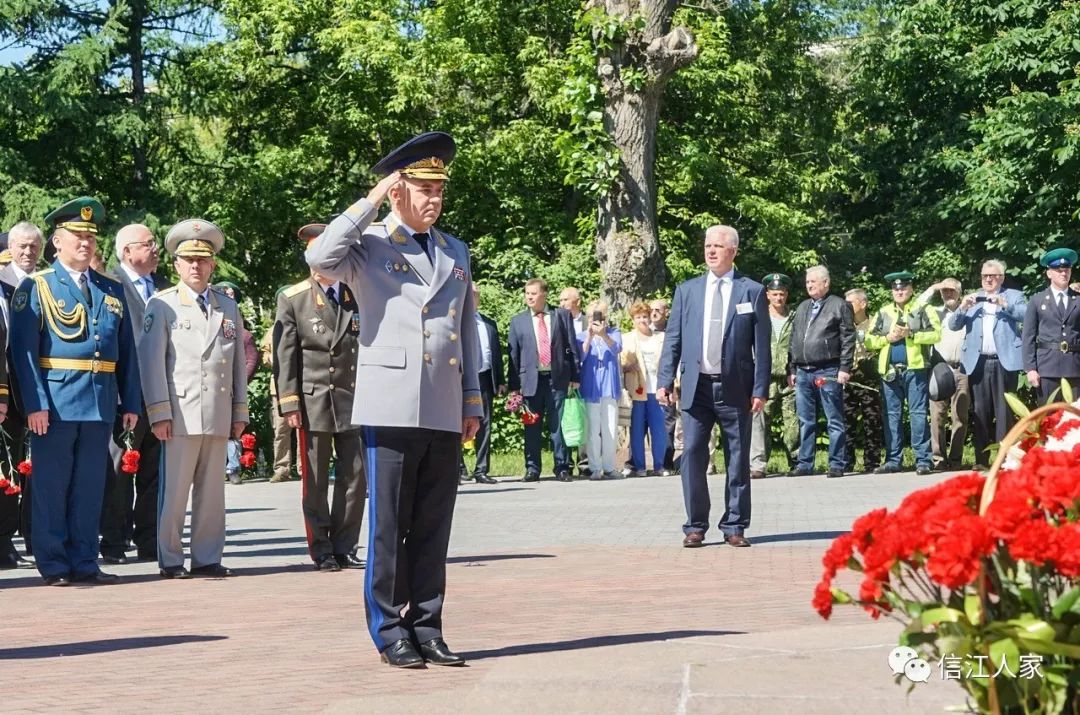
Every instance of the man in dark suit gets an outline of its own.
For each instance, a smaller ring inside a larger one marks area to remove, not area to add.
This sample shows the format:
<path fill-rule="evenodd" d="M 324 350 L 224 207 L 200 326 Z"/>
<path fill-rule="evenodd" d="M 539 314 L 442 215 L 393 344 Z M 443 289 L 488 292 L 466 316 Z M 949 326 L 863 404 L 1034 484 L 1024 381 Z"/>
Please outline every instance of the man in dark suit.
<path fill-rule="evenodd" d="M 356 556 L 366 496 L 366 478 L 363 470 L 360 426 L 351 424 L 360 322 L 357 304 L 348 286 L 311 270 L 311 277 L 279 293 L 274 331 L 274 373 L 280 410 L 290 428 L 297 430 L 301 478 L 303 482 L 302 508 L 309 551 L 316 571 L 339 571 L 343 568 L 362 568 L 363 562 Z M 308 224 L 297 233 L 304 243 L 313 240 L 324 231 L 324 224 Z M 332 506 L 328 501 L 331 453 L 337 455 Z"/>
<path fill-rule="evenodd" d="M 541 470 L 541 442 L 544 418 L 546 418 L 553 445 L 556 480 L 572 482 L 568 451 L 562 437 L 560 426 L 563 403 L 569 389 L 578 385 L 580 378 L 578 354 L 569 312 L 561 309 L 553 311 L 547 304 L 548 285 L 543 279 L 535 278 L 525 282 L 526 310 L 513 317 L 509 327 L 509 390 L 523 394 L 528 409 L 540 416 L 540 420 L 525 427 L 525 482 L 538 481 Z"/>
<path fill-rule="evenodd" d="M 1034 295 L 1028 303 L 1022 329 L 1023 366 L 1030 384 L 1040 389 L 1041 400 L 1045 404 L 1060 386 L 1062 380 L 1068 380 L 1074 390 L 1080 386 L 1080 309 L 1077 292 L 1070 288 L 1071 271 L 1078 258 L 1077 252 L 1063 247 L 1046 252 L 1039 262 L 1045 268 L 1050 284 L 1048 288 Z"/>
<path fill-rule="evenodd" d="M 506 390 L 504 360 L 497 327 L 494 321 L 477 310 L 475 316 L 480 344 L 480 358 L 479 375 L 480 391 L 483 404 L 483 414 L 480 419 L 480 427 L 474 440 L 476 455 L 476 463 L 471 477 L 478 483 L 493 484 L 497 481 L 488 476 L 491 439 L 492 405 L 495 394 L 504 394 Z M 460 463 L 460 484 L 468 479 L 463 450 Z M 474 282 L 471 286 L 475 305 L 479 306 L 480 294 L 478 287 Z"/>
<path fill-rule="evenodd" d="M 681 398 L 685 448 L 680 469 L 688 521 L 684 525 L 683 547 L 701 547 L 709 524 L 710 500 L 706 472 L 711 456 L 708 452 L 709 436 L 715 424 L 720 425 L 726 468 L 726 506 L 719 526 L 727 544 L 742 548 L 750 545 L 743 532 L 750 526 L 750 467 L 751 415 L 762 410 L 768 395 L 771 376 L 770 322 L 764 286 L 732 270 L 740 239 L 736 230 L 728 226 L 712 226 L 705 233 L 704 250 L 707 273 L 677 286 L 666 332 L 657 381 L 657 399 L 662 405 L 671 402 L 677 368 L 681 371 Z"/>
<path fill-rule="evenodd" d="M 32 555 L 31 520 L 31 481 L 29 477 L 15 473 L 12 477 L 21 490 L 21 494 L 6 494 L 0 491 L 0 569 L 33 568 L 32 563 L 22 558 L 11 542 L 17 530 L 22 534 L 26 553 Z M 15 291 L 21 281 L 35 270 L 42 250 L 43 236 L 39 228 L 31 222 L 20 222 L 10 229 L 5 242 L 10 261 L 0 269 L 0 286 L 3 292 L 3 317 L 5 330 L 10 335 L 10 314 L 8 307 Z M 26 456 L 26 426 L 21 404 L 17 381 L 9 349 L 7 354 L 10 389 L 7 418 L 3 426 L 10 436 L 11 463 L 17 466 Z"/>
<path fill-rule="evenodd" d="M 152 433 L 144 409 L 131 435 L 131 448 L 140 452 L 138 472 L 134 475 L 122 471 L 122 455 L 126 449 L 123 424 L 119 414 L 114 424 L 106 473 L 106 489 L 101 513 L 99 550 L 103 561 L 110 564 L 125 564 L 129 562 L 125 552 L 132 540 L 136 547 L 138 561 L 157 561 L 157 524 L 159 441 Z M 131 224 L 119 229 L 115 241 L 115 252 L 118 262 L 112 276 L 122 284 L 132 324 L 141 331 L 146 304 L 156 291 L 170 287 L 169 283 L 154 274 L 159 262 L 159 247 L 151 230 L 143 224 Z"/>

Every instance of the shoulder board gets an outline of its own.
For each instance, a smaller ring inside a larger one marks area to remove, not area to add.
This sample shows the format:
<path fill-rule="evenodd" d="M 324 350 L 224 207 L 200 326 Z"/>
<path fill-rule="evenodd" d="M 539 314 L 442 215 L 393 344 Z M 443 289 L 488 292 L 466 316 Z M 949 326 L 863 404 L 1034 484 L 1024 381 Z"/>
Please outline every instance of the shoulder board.
<path fill-rule="evenodd" d="M 156 292 L 155 291 L 154 297 L 163 296 L 172 293 L 176 292 L 178 290 L 178 286 L 174 285 L 174 286 L 169 287 Z"/>
<path fill-rule="evenodd" d="M 302 293 L 310 289 L 310 284 L 308 279 L 306 279 L 285 289 L 282 292 L 285 297 L 290 298 Z"/>
<path fill-rule="evenodd" d="M 369 224 L 369 226 L 383 226 L 385 225 L 384 221 L 374 221 Z"/>
<path fill-rule="evenodd" d="M 32 273 L 27 277 L 34 278 L 51 274 L 55 272 L 55 268 L 46 268 Z"/>

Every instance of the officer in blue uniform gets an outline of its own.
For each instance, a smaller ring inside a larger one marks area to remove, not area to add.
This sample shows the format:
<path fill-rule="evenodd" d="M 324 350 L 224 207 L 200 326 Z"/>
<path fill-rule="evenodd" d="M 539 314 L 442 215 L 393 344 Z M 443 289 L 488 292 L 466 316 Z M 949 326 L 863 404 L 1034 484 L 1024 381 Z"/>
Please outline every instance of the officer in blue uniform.
<path fill-rule="evenodd" d="M 65 586 L 74 581 L 104 583 L 116 580 L 115 576 L 101 572 L 96 563 L 98 536 L 111 429 L 119 404 L 125 428 L 134 428 L 142 402 L 132 329 L 121 284 L 88 268 L 96 250 L 97 225 L 105 218 L 104 208 L 96 199 L 84 197 L 68 202 L 45 217 L 57 256 L 51 267 L 28 275 L 14 293 L 11 305 L 11 359 L 21 387 L 21 397 L 33 455 L 35 487 L 32 498 L 32 533 L 37 567 L 47 585 Z"/>
<path fill-rule="evenodd" d="M 1080 385 L 1080 295 L 1070 287 L 1072 267 L 1077 263 L 1078 253 L 1072 249 L 1058 248 L 1047 252 L 1039 261 L 1051 283 L 1046 289 L 1034 295 L 1028 302 L 1022 329 L 1022 346 L 1023 366 L 1030 384 L 1039 388 L 1042 403 L 1046 403 L 1065 379 L 1075 391 Z"/>

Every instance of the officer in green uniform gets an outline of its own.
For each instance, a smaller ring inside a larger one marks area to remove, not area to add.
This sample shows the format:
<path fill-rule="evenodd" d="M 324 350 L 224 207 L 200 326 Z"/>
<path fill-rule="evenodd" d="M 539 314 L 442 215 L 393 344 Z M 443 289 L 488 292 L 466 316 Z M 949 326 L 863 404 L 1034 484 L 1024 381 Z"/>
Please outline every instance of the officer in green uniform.
<path fill-rule="evenodd" d="M 793 454 L 798 450 L 799 428 L 796 410 L 794 389 L 787 387 L 787 365 L 791 334 L 791 325 L 793 314 L 788 305 L 791 278 L 781 273 L 770 273 L 761 280 L 765 287 L 771 325 L 771 344 L 772 366 L 769 394 L 765 409 L 753 415 L 750 457 L 751 478 L 762 478 L 766 476 L 767 465 L 772 446 L 771 441 L 772 424 L 778 413 L 782 420 L 782 444 L 789 469 L 794 467 Z"/>
<path fill-rule="evenodd" d="M 865 347 L 865 338 L 872 328 L 871 316 L 867 312 L 868 301 L 865 291 L 859 287 L 846 292 L 845 298 L 853 308 L 856 337 L 853 373 L 844 390 L 844 407 L 847 436 L 845 447 L 845 471 L 855 471 L 855 463 L 857 442 L 861 442 L 863 450 L 863 472 L 873 472 L 881 463 L 883 429 L 881 396 L 877 388 L 879 377 L 877 366 L 877 355 Z"/>
<path fill-rule="evenodd" d="M 885 438 L 886 460 L 874 473 L 888 473 L 901 471 L 904 442 L 901 420 L 905 401 L 908 407 L 911 429 L 911 443 L 916 462 L 916 474 L 927 474 L 933 471 L 928 418 L 929 394 L 928 349 L 940 340 L 941 324 L 936 312 L 913 300 L 913 275 L 906 270 L 884 276 L 892 294 L 892 303 L 883 306 L 874 317 L 871 330 L 864 339 L 865 348 L 878 352 L 878 369 L 882 377 L 880 383 L 886 408 Z"/>

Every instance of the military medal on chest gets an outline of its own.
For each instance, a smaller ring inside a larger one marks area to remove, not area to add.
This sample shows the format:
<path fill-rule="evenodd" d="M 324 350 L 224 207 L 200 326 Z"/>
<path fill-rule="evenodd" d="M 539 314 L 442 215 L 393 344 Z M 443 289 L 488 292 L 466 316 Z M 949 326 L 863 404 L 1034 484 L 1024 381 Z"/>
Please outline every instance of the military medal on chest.
<path fill-rule="evenodd" d="M 222 322 L 222 326 L 223 336 L 227 339 L 235 339 L 236 335 L 236 324 L 232 319 L 225 318 Z"/>

